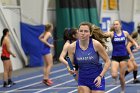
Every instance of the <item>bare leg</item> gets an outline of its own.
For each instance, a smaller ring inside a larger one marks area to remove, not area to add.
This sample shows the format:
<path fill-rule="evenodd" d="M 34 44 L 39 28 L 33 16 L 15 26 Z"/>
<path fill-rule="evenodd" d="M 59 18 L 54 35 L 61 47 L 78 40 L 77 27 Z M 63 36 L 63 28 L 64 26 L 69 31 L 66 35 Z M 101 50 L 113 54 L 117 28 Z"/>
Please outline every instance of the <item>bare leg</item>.
<path fill-rule="evenodd" d="M 12 75 L 12 65 L 10 59 L 9 61 L 9 70 L 8 75 L 8 79 L 11 79 Z"/>
<path fill-rule="evenodd" d="M 122 92 L 125 92 L 125 73 L 127 65 L 127 62 L 123 61 L 121 62 L 120 63 L 120 82 L 122 90 Z"/>
<path fill-rule="evenodd" d="M 45 55 L 44 58 L 45 62 L 44 69 L 44 79 L 48 79 L 49 77 L 50 71 L 53 65 L 53 61 L 52 54 L 47 54 L 49 55 Z"/>
<path fill-rule="evenodd" d="M 91 93 L 90 89 L 86 86 L 78 86 L 78 93 Z"/>
<path fill-rule="evenodd" d="M 111 74 L 113 79 L 115 79 L 115 85 L 117 83 L 118 71 L 119 66 L 119 62 L 113 61 L 112 60 L 111 67 Z"/>
<path fill-rule="evenodd" d="M 4 70 L 3 77 L 4 81 L 6 81 L 7 83 L 9 70 L 10 65 L 9 64 L 9 60 L 4 60 L 3 62 Z"/>

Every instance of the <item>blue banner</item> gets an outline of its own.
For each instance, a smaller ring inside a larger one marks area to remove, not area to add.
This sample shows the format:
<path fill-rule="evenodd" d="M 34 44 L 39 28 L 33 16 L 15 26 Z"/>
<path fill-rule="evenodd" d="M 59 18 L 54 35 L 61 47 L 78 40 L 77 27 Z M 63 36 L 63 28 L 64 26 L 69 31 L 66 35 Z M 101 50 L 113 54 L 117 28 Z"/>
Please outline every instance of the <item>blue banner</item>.
<path fill-rule="evenodd" d="M 22 47 L 25 53 L 29 58 L 29 64 L 28 66 L 32 67 L 41 66 L 43 65 L 43 61 L 41 52 L 42 52 L 43 47 L 43 43 L 38 39 L 39 35 L 44 31 L 45 31 L 45 26 L 43 25 L 33 26 L 25 23 L 21 23 L 21 41 Z"/>
<path fill-rule="evenodd" d="M 111 18 L 109 17 L 103 17 L 102 20 L 102 24 L 101 22 L 100 26 L 103 32 L 109 31 L 110 30 Z"/>
<path fill-rule="evenodd" d="M 134 31 L 134 22 L 127 22 L 121 21 L 122 27 L 123 30 L 128 31 L 129 35 L 130 34 Z"/>

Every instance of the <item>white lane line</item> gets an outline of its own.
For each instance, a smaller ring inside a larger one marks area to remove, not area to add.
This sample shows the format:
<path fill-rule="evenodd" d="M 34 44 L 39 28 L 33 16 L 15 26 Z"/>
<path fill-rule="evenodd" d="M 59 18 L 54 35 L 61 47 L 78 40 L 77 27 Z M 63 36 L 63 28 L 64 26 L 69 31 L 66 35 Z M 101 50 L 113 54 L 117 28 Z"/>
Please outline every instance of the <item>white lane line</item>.
<path fill-rule="evenodd" d="M 134 87 L 132 86 L 140 86 L 140 84 L 126 84 L 126 88 L 128 85 L 128 87 L 130 86 Z M 118 85 L 112 84 L 114 85 L 110 84 L 112 85 L 106 85 L 106 87 L 113 87 Z"/>
<path fill-rule="evenodd" d="M 78 87 L 53 87 L 55 88 L 50 88 L 53 89 L 73 89 Z"/>
<path fill-rule="evenodd" d="M 122 85 L 117 85 L 117 86 L 105 92 L 105 93 L 109 93 L 116 89 L 120 87 Z M 131 79 L 126 81 L 126 84 L 132 81 L 133 79 L 132 77 Z M 139 79 L 140 75 L 137 76 Z"/>
<path fill-rule="evenodd" d="M 47 89 L 45 88 L 38 88 L 36 89 L 32 89 L 20 90 L 15 91 L 17 92 L 21 92 L 26 91 L 26 92 L 31 91 L 38 91 L 43 89 Z M 54 89 L 58 90 L 61 89 L 59 90 L 65 89 L 63 90 L 68 89 L 74 89 L 78 87 L 58 87 L 56 88 L 50 88 L 54 90 L 56 90 Z M 0 91 L 0 93 L 3 93 L 5 91 Z"/>
<path fill-rule="evenodd" d="M 26 89 L 21 90 L 17 90 L 11 93 L 20 93 L 17 91 L 27 91 L 25 92 L 34 91 L 43 89 L 45 88 L 38 88 L 36 89 L 28 89 L 24 90 Z M 5 91 L 0 91 L 0 93 L 8 93 Z M 31 93 L 32 93 L 33 92 L 31 92 Z"/>
<path fill-rule="evenodd" d="M 77 89 L 74 90 L 67 93 L 72 93 L 77 92 Z"/>
<path fill-rule="evenodd" d="M 75 79 L 71 79 L 73 80 L 69 80 L 67 81 L 56 85 L 42 90 L 35 92 L 33 93 L 40 93 L 47 90 L 51 89 L 55 87 L 57 87 L 70 82 L 75 81 Z"/>
<path fill-rule="evenodd" d="M 110 75 L 106 77 L 105 76 L 105 80 L 111 78 L 113 76 Z"/>
<path fill-rule="evenodd" d="M 29 80 L 41 77 L 44 75 L 42 74 L 32 77 L 27 78 L 15 81 L 15 83 L 18 83 Z M 65 69 L 61 69 L 56 71 L 51 72 L 50 74 L 58 73 L 59 72 L 67 70 L 67 68 L 63 68 Z M 1 88 L 3 86 L 1 85 L 0 85 Z"/>
<path fill-rule="evenodd" d="M 17 88 L 16 88 L 12 90 L 6 91 L 6 93 L 8 93 L 21 89 L 29 87 L 35 85 L 42 83 L 41 81 L 34 83 L 24 86 Z M 55 79 L 62 78 L 62 77 L 70 75 L 68 72 L 67 74 L 61 75 L 50 79 L 53 79 L 51 80 Z"/>

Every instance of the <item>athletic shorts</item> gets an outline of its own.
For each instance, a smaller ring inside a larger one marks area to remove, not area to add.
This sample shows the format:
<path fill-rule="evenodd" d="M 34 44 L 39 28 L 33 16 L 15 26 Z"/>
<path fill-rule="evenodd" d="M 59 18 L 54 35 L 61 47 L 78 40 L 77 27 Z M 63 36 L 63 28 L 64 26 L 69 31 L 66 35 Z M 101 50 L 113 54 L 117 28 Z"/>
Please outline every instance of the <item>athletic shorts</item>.
<path fill-rule="evenodd" d="M 100 87 L 96 87 L 95 83 L 94 82 L 95 79 L 90 78 L 84 79 L 82 79 L 78 78 L 78 86 L 86 86 L 91 90 L 96 90 L 105 91 L 105 80 L 106 79 L 102 78 Z"/>
<path fill-rule="evenodd" d="M 3 61 L 6 60 L 10 60 L 10 57 L 1 56 L 1 60 Z"/>
<path fill-rule="evenodd" d="M 43 49 L 42 54 L 43 55 L 50 54 L 51 52 L 51 48 L 50 48 L 46 47 L 48 48 Z"/>
<path fill-rule="evenodd" d="M 118 62 L 125 61 L 127 62 L 130 58 L 129 56 L 112 56 L 111 60 L 114 61 Z"/>

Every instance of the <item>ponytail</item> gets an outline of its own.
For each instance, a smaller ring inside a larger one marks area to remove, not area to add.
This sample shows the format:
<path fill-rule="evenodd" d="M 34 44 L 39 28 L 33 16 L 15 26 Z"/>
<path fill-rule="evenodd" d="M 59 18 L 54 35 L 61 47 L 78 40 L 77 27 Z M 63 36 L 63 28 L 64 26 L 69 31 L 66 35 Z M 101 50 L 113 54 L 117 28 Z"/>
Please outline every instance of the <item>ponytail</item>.
<path fill-rule="evenodd" d="M 3 40 L 4 38 L 4 34 L 1 39 L 1 47 L 2 45 Z"/>
<path fill-rule="evenodd" d="M 100 27 L 96 26 L 97 25 L 92 25 L 91 36 L 91 37 L 95 39 L 101 43 L 103 47 L 107 48 L 106 43 L 105 45 L 105 41 L 108 41 L 105 39 L 109 38 L 101 31 Z"/>
<path fill-rule="evenodd" d="M 3 42 L 5 35 L 6 37 L 7 32 L 9 32 L 9 31 L 6 27 L 3 31 L 3 35 L 1 39 L 1 47 Z"/>

